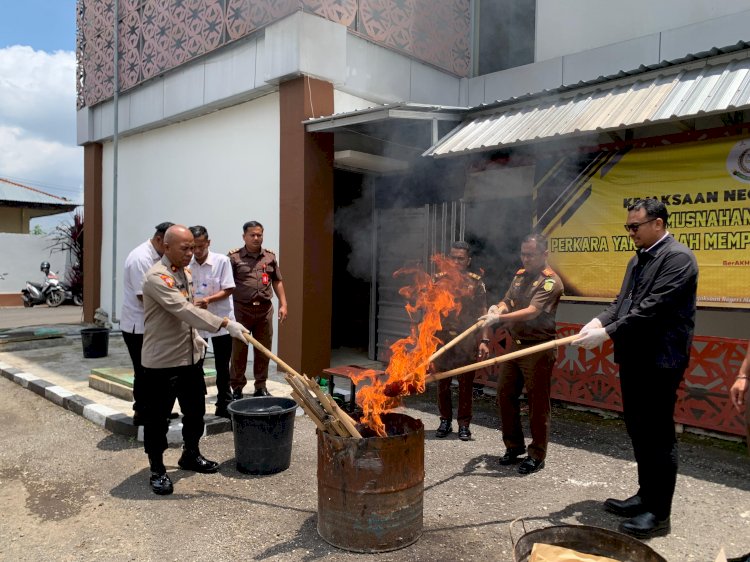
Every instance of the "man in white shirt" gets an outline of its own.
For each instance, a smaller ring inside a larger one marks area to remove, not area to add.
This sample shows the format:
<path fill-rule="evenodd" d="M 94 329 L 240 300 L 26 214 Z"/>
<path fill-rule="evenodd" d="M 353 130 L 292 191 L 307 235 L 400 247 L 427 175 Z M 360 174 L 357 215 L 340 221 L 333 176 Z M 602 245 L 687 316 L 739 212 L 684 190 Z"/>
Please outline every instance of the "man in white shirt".
<path fill-rule="evenodd" d="M 192 274 L 195 299 L 194 304 L 218 316 L 234 320 L 233 301 L 230 297 L 235 287 L 230 261 L 227 256 L 210 251 L 210 239 L 205 227 L 198 225 L 189 228 L 195 239 L 194 255 L 189 267 Z M 223 328 L 216 332 L 199 331 L 200 337 L 211 338 L 214 354 L 216 374 L 217 398 L 215 416 L 230 418 L 226 407 L 232 400 L 229 366 L 232 350 L 232 336 Z"/>
<path fill-rule="evenodd" d="M 163 240 L 166 230 L 174 224 L 171 222 L 163 222 L 155 227 L 155 232 L 152 238 L 144 242 L 131 251 L 125 260 L 124 271 L 124 295 L 120 318 L 120 328 L 133 365 L 134 373 L 133 387 L 134 409 L 133 425 L 143 425 L 142 412 L 143 406 L 142 385 L 143 369 L 141 361 L 141 351 L 143 343 L 144 323 L 144 312 L 142 287 L 145 275 L 149 268 L 160 260 L 164 252 Z"/>

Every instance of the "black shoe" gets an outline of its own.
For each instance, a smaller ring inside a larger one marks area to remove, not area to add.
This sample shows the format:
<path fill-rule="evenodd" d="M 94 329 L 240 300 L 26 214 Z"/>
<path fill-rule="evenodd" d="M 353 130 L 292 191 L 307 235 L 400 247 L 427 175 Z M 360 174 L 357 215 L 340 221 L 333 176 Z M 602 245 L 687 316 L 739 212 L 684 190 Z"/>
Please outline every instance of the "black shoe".
<path fill-rule="evenodd" d="M 234 400 L 238 400 L 243 398 L 243 396 L 242 389 L 234 389 L 232 392 L 232 396 Z"/>
<path fill-rule="evenodd" d="M 619 526 L 619 531 L 623 532 L 641 539 L 646 539 L 658 536 L 663 536 L 670 533 L 670 518 L 658 519 L 653 513 L 645 512 L 624 521 Z"/>
<path fill-rule="evenodd" d="M 444 438 L 452 432 L 452 425 L 451 420 L 442 419 L 441 418 L 439 428 L 436 430 L 435 435 L 437 438 Z"/>
<path fill-rule="evenodd" d="M 132 422 L 134 426 L 140 426 L 144 425 L 145 421 L 145 416 L 135 411 L 132 418 Z"/>
<path fill-rule="evenodd" d="M 512 448 L 513 449 L 507 449 L 503 455 L 499 460 L 499 464 L 503 466 L 513 464 L 520 461 L 520 457 L 526 453 L 525 448 L 520 448 L 516 449 Z"/>
<path fill-rule="evenodd" d="M 460 440 L 465 441 L 469 441 L 471 438 L 471 433 L 468 425 L 462 425 L 460 426 L 459 427 L 458 436 Z"/>
<path fill-rule="evenodd" d="M 519 474 L 525 475 L 533 473 L 538 471 L 544 468 L 545 464 L 544 460 L 538 460 L 527 456 L 520 464 L 517 470 Z"/>
<path fill-rule="evenodd" d="M 219 463 L 209 460 L 204 457 L 198 452 L 185 450 L 180 458 L 178 462 L 178 466 L 183 469 L 206 474 L 218 472 Z"/>
<path fill-rule="evenodd" d="M 646 510 L 641 497 L 637 495 L 635 495 L 623 500 L 619 500 L 611 498 L 605 500 L 604 505 L 605 510 L 616 515 L 626 517 L 633 517 L 645 512 Z"/>
<path fill-rule="evenodd" d="M 215 416 L 225 418 L 231 418 L 230 414 L 227 409 L 226 405 L 222 406 L 217 405 L 215 411 Z"/>
<path fill-rule="evenodd" d="M 173 484 L 169 477 L 166 473 L 162 473 L 152 472 L 150 478 L 150 485 L 153 492 L 158 495 L 169 495 L 173 493 Z"/>
<path fill-rule="evenodd" d="M 255 397 L 260 397 L 271 396 L 266 387 L 262 387 L 256 389 L 253 395 Z"/>

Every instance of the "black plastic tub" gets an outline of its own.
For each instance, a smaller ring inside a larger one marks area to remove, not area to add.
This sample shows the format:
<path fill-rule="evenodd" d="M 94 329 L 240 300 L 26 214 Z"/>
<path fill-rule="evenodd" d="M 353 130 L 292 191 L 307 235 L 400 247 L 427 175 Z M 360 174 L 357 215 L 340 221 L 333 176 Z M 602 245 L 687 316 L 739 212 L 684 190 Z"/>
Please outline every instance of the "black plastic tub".
<path fill-rule="evenodd" d="M 272 474 L 285 470 L 290 466 L 294 424 L 297 405 L 295 401 L 289 398 L 277 397 L 253 397 L 234 401 L 227 407 L 232 419 L 237 471 L 249 474 Z"/>
<path fill-rule="evenodd" d="M 108 353 L 109 329 L 98 327 L 86 328 L 80 330 L 84 358 L 97 358 L 106 357 Z"/>

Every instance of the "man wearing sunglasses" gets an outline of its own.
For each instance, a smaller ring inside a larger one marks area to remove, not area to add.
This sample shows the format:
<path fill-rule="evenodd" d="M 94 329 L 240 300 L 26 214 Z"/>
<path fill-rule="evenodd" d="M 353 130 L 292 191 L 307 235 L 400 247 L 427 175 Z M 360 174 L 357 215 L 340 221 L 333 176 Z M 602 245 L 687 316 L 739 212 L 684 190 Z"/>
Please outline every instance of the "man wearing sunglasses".
<path fill-rule="evenodd" d="M 606 510 L 628 518 L 620 524 L 620 531 L 642 538 L 669 534 L 670 517 L 677 472 L 677 446 L 673 417 L 677 389 L 688 365 L 695 321 L 698 266 L 692 251 L 674 239 L 667 230 L 668 212 L 665 205 L 656 199 L 637 200 L 629 209 L 625 228 L 637 249 L 636 255 L 629 261 L 619 295 L 607 309 L 583 327 L 578 338 L 573 344 L 590 350 L 610 339 L 614 342 L 614 360 L 618 364 L 625 424 L 632 443 L 637 464 L 639 489 L 636 494 L 624 500 L 608 499 L 603 503 Z"/>

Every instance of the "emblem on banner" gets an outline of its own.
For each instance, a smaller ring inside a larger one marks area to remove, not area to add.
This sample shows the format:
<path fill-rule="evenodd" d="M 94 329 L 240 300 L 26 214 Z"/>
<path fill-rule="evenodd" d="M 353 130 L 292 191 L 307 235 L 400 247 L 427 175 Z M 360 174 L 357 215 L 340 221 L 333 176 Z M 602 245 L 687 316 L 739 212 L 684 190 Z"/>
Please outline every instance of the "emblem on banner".
<path fill-rule="evenodd" d="M 735 179 L 744 183 L 750 183 L 750 139 L 745 139 L 735 144 L 730 151 L 726 163 L 727 169 L 730 175 Z"/>

